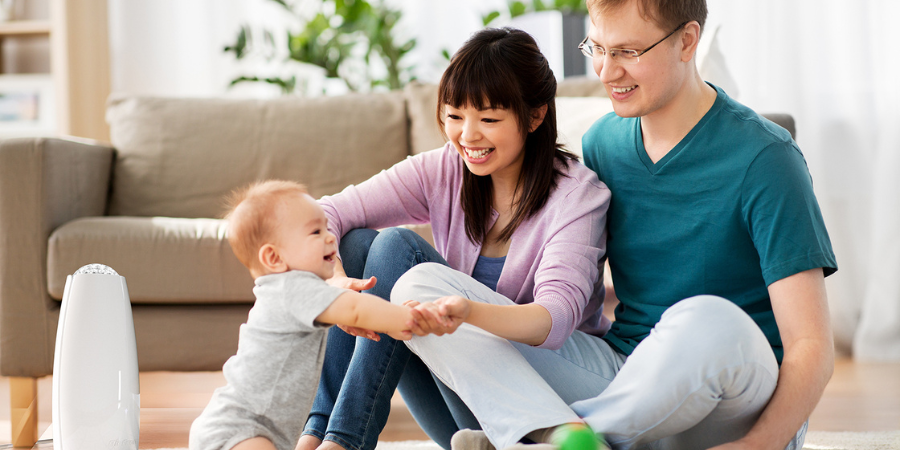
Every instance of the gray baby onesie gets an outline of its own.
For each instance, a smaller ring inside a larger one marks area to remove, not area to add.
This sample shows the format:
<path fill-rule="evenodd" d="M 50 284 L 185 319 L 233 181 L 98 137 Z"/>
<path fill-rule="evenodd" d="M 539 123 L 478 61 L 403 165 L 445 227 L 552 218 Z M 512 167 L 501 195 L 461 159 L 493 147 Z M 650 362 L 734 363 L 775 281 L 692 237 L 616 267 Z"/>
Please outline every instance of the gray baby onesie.
<path fill-rule="evenodd" d="M 256 300 L 246 323 L 241 325 L 238 352 L 224 364 L 223 371 L 227 384 L 216 390 L 204 411 L 193 423 L 190 431 L 189 448 L 193 450 L 227 450 L 244 440 L 258 436 L 268 438 L 280 450 L 293 450 L 297 442 L 312 405 L 324 359 L 327 325 L 313 322 L 337 297 L 347 291 L 327 284 L 311 272 L 291 271 L 286 273 L 267 275 L 257 278 L 253 290 Z"/>

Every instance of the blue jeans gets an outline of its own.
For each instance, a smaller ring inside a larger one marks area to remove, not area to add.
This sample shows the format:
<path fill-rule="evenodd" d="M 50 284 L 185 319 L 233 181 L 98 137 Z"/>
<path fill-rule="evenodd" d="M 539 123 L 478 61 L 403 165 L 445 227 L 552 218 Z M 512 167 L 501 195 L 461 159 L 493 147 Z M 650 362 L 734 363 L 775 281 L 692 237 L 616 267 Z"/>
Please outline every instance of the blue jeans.
<path fill-rule="evenodd" d="M 389 416 L 391 396 L 397 387 L 416 421 L 431 438 L 445 449 L 449 449 L 451 435 L 462 428 L 480 429 L 477 420 L 454 392 L 435 379 L 427 367 L 402 343 L 382 334 L 379 342 L 352 336 L 333 326 L 329 331 L 324 365 L 317 393 L 303 433 L 334 442 L 349 450 L 373 450 Z M 389 301 L 391 291 L 397 279 L 415 265 L 425 262 L 448 263 L 429 243 L 412 231 L 401 228 L 391 228 L 380 232 L 368 229 L 352 230 L 341 238 L 340 253 L 345 271 L 350 278 L 367 279 L 374 275 L 377 279 L 376 285 L 367 292 Z"/>

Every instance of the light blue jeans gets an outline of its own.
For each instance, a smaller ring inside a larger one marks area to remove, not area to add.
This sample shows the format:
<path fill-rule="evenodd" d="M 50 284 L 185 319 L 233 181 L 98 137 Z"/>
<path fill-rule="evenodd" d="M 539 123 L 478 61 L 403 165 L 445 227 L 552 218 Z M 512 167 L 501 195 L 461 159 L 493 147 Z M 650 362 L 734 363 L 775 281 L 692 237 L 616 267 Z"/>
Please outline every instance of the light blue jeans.
<path fill-rule="evenodd" d="M 398 386 L 405 403 L 419 424 L 433 440 L 448 449 L 452 434 L 462 428 L 478 428 L 478 423 L 455 393 L 434 378 L 426 366 L 401 343 L 383 334 L 379 342 L 354 337 L 333 326 L 329 331 L 324 365 L 315 399 L 303 433 L 336 443 L 349 450 L 373 450 L 388 418 L 391 397 Z M 373 275 L 378 279 L 375 287 L 367 292 L 387 300 L 396 280 L 413 266 L 425 262 L 447 264 L 434 248 L 414 232 L 404 228 L 390 228 L 380 232 L 368 229 L 352 230 L 342 237 L 340 251 L 345 272 L 352 278 L 367 279 Z"/>
<path fill-rule="evenodd" d="M 753 320 L 736 305 L 717 296 L 702 296 L 686 299 L 669 308 L 651 333 L 628 358 L 614 350 L 603 339 L 575 331 L 559 350 L 542 349 L 502 339 L 466 323 L 451 335 L 415 337 L 405 343 L 426 364 L 437 377 L 456 392 L 474 414 L 494 446 L 500 450 L 516 443 L 528 432 L 582 419 L 594 429 L 603 432 L 613 448 L 691 449 L 706 448 L 742 437 L 753 426 L 775 389 L 779 368 L 769 343 Z M 447 295 L 459 295 L 480 302 L 504 305 L 513 303 L 456 270 L 433 264 L 422 264 L 410 270 L 395 283 L 391 301 L 401 302 L 411 298 L 425 303 Z M 801 449 L 806 428 L 804 424 L 787 449 Z"/>

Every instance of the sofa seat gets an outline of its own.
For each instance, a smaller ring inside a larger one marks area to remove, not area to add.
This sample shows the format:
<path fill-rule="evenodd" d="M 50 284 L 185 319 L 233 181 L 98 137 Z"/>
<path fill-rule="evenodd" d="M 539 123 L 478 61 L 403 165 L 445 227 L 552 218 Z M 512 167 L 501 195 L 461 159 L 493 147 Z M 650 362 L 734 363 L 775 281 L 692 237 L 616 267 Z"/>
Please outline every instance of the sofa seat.
<path fill-rule="evenodd" d="M 47 267 L 48 292 L 53 299 L 60 300 L 63 295 L 67 276 L 73 273 L 87 261 L 106 264 L 126 278 L 131 300 L 133 304 L 159 304 L 253 303 L 253 281 L 247 270 L 234 256 L 226 238 L 225 221 L 214 219 L 195 219 L 156 217 L 105 216 L 80 218 L 67 223 L 55 230 L 49 238 Z"/>

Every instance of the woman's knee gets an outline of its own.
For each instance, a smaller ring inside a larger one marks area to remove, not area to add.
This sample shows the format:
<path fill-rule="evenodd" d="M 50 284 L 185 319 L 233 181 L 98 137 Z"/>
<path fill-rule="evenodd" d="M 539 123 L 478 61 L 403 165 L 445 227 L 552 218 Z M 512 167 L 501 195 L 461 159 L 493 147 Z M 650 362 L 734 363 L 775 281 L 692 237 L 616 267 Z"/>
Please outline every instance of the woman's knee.
<path fill-rule="evenodd" d="M 393 255 L 400 253 L 406 253 L 420 251 L 416 233 L 406 228 L 394 227 L 385 229 L 380 231 L 373 241 L 370 248 L 370 253 L 375 253 Z"/>
<path fill-rule="evenodd" d="M 379 234 L 375 229 L 353 229 L 346 233 L 341 239 L 339 249 L 342 265 L 346 274 L 351 277 L 356 278 L 361 278 L 367 261 L 370 248 L 373 242 Z"/>
<path fill-rule="evenodd" d="M 458 272 L 442 264 L 426 262 L 414 266 L 404 273 L 396 282 L 391 292 L 391 299 L 392 303 L 402 304 L 408 300 L 414 300 L 420 302 L 430 302 L 447 295 L 457 295 L 462 292 L 455 288 L 447 281 Z"/>

